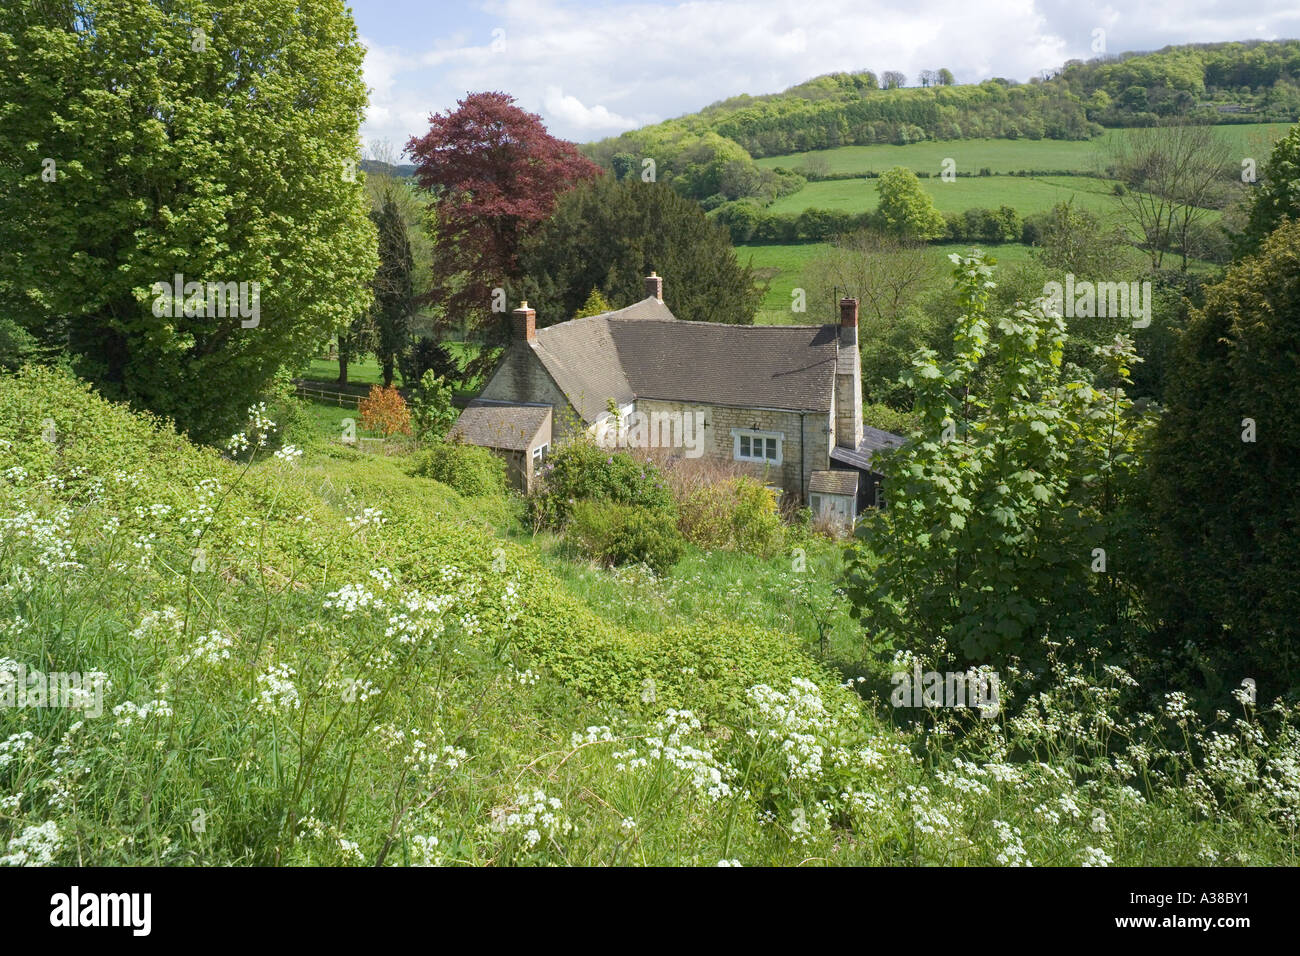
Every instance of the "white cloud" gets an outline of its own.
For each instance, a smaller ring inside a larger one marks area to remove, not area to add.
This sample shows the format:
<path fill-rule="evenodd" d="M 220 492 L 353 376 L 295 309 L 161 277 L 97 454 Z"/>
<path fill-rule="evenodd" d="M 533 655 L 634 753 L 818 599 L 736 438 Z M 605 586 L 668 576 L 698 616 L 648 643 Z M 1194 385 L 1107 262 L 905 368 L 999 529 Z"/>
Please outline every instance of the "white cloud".
<path fill-rule="evenodd" d="M 637 121 L 614 114 L 602 105 L 587 107 L 576 97 L 564 94 L 561 88 L 556 85 L 547 88 L 544 104 L 544 109 L 547 115 L 571 128 L 585 130 L 602 135 L 608 135 L 634 128 L 639 125 Z"/>

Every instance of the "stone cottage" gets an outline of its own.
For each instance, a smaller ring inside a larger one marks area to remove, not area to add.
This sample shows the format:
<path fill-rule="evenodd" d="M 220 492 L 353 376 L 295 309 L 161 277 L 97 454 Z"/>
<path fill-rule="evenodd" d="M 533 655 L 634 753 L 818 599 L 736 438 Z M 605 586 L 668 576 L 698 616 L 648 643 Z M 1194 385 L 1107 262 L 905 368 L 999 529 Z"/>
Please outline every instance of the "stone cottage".
<path fill-rule="evenodd" d="M 479 396 L 463 412 L 452 433 L 507 457 L 517 488 L 530 489 L 552 443 L 573 429 L 584 429 L 609 446 L 669 448 L 671 454 L 737 463 L 759 480 L 814 508 L 815 513 L 850 522 L 863 507 L 877 505 L 879 477 L 871 468 L 872 452 L 902 443 L 899 436 L 863 427 L 857 299 L 842 299 L 839 325 L 755 326 L 679 321 L 664 303 L 662 278 L 653 274 L 646 279 L 646 298 L 626 308 L 536 329 L 535 312 L 524 303 L 512 313 L 512 339 Z"/>

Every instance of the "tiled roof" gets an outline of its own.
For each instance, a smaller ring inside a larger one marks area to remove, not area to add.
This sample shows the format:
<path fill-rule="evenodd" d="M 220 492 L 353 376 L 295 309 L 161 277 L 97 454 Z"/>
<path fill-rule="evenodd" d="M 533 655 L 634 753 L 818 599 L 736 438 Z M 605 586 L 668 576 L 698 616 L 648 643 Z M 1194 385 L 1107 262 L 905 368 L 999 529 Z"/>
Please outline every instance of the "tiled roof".
<path fill-rule="evenodd" d="M 624 405 L 638 398 L 812 412 L 830 410 L 838 348 L 837 326 L 755 326 L 678 321 L 661 301 L 649 297 L 625 309 L 562 323 L 539 330 L 531 347 L 586 422 L 593 422 L 605 412 L 609 398 Z"/>
<path fill-rule="evenodd" d="M 815 471 L 811 473 L 808 488 L 809 493 L 815 493 L 856 496 L 858 488 L 858 471 L 847 470 L 835 470 Z"/>
<path fill-rule="evenodd" d="M 584 421 L 593 422 L 606 412 L 608 399 L 614 398 L 620 405 L 626 405 L 635 398 L 622 367 L 606 314 L 572 320 L 538 330 L 536 340 L 531 343 L 533 350 Z"/>
<path fill-rule="evenodd" d="M 862 440 L 856 449 L 852 450 L 836 446 L 829 454 L 833 460 L 864 470 L 874 470 L 871 465 L 873 453 L 879 450 L 901 446 L 906 441 L 905 437 L 864 425 Z"/>
<path fill-rule="evenodd" d="M 551 415 L 551 406 L 545 405 L 495 402 L 475 399 L 464 409 L 448 435 L 449 438 L 458 437 L 471 444 L 492 448 L 517 451 L 526 450 Z"/>

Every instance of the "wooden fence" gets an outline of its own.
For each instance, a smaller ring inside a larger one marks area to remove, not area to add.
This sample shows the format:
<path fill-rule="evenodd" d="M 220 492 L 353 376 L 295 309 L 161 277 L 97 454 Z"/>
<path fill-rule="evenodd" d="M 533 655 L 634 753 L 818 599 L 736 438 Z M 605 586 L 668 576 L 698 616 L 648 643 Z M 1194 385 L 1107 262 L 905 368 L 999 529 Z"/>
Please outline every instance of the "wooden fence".
<path fill-rule="evenodd" d="M 318 385 L 302 382 L 295 382 L 295 394 L 299 397 L 315 401 L 332 404 L 342 407 L 358 408 L 360 402 L 364 396 L 353 393 L 329 389 Z"/>

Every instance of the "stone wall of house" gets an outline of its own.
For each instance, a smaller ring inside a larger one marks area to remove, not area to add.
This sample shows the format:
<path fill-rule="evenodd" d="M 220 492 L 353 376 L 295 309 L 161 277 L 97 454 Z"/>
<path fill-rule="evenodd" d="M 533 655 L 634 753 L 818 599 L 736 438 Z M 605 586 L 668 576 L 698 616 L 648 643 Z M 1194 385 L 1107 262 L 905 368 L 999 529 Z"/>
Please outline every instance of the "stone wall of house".
<path fill-rule="evenodd" d="M 705 425 L 702 458 L 735 465 L 766 484 L 779 485 L 801 502 L 811 471 L 828 469 L 833 436 L 829 431 L 832 417 L 830 413 L 809 413 L 804 416 L 794 412 L 698 405 L 646 399 L 636 401 L 636 412 L 643 414 L 667 413 L 673 415 L 703 412 Z M 777 432 L 782 435 L 782 463 L 776 466 L 735 460 L 735 441 L 731 429 Z"/>
<path fill-rule="evenodd" d="M 527 493 L 532 493 L 540 477 L 533 472 L 533 454 L 535 449 L 544 446 L 551 446 L 553 440 L 554 410 L 543 424 L 524 451 L 518 465 L 520 486 Z"/>
<path fill-rule="evenodd" d="M 576 420 L 576 412 L 531 348 L 520 342 L 512 342 L 502 360 L 478 397 L 490 400 L 547 404 L 553 407 L 553 429 L 557 438 L 562 436 L 567 421 Z"/>
<path fill-rule="evenodd" d="M 637 400 L 634 410 L 643 414 L 667 413 L 671 415 L 702 413 L 705 425 L 702 457 L 734 465 L 763 482 L 780 486 L 802 503 L 806 502 L 805 490 L 812 471 L 830 468 L 829 453 L 835 442 L 835 415 L 832 411 L 802 414 L 794 412 L 702 405 L 646 399 Z M 564 438 L 566 420 L 576 420 L 576 412 L 532 350 L 521 343 L 513 343 L 480 395 L 482 399 L 550 404 L 554 410 L 548 443 Z M 782 439 L 782 463 L 778 465 L 736 461 L 733 429 L 781 433 Z M 522 483 L 524 461 L 516 463 L 515 479 Z"/>

